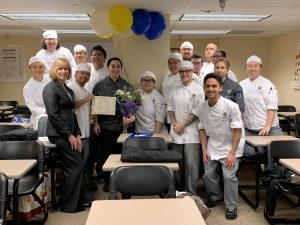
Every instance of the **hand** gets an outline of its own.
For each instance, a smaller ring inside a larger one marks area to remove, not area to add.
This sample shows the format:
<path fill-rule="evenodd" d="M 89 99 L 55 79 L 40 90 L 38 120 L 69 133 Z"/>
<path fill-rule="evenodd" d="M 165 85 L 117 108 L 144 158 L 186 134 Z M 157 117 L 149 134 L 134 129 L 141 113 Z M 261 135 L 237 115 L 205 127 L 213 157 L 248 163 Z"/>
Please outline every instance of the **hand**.
<path fill-rule="evenodd" d="M 135 117 L 134 116 L 130 114 L 129 117 L 124 117 L 123 115 L 123 123 L 126 125 L 128 125 L 134 122 L 135 121 Z"/>
<path fill-rule="evenodd" d="M 226 167 L 229 168 L 234 168 L 235 164 L 236 156 L 235 158 L 235 153 L 232 153 L 230 151 L 226 158 Z"/>
<path fill-rule="evenodd" d="M 184 129 L 184 126 L 180 123 L 177 122 L 172 124 L 174 132 L 178 134 L 179 134 L 183 133 Z"/>
<path fill-rule="evenodd" d="M 97 123 L 95 123 L 93 128 L 94 132 L 97 136 L 100 134 L 100 125 Z"/>
<path fill-rule="evenodd" d="M 82 136 L 78 135 L 76 137 L 78 144 L 78 151 L 81 152 L 82 150 L 82 144 L 81 137 Z"/>
<path fill-rule="evenodd" d="M 210 155 L 208 154 L 207 150 L 202 150 L 202 154 L 203 160 L 204 165 L 207 166 L 210 159 Z"/>
<path fill-rule="evenodd" d="M 74 135 L 70 135 L 68 139 L 69 143 L 70 141 L 71 148 L 72 150 L 77 151 L 78 151 L 79 146 L 77 138 L 74 137 Z"/>
<path fill-rule="evenodd" d="M 270 127 L 266 126 L 261 130 L 260 131 L 258 135 L 264 136 L 268 135 L 269 131 L 270 131 Z"/>
<path fill-rule="evenodd" d="M 93 94 L 89 94 L 87 97 L 88 101 L 89 101 L 93 100 L 94 96 Z"/>

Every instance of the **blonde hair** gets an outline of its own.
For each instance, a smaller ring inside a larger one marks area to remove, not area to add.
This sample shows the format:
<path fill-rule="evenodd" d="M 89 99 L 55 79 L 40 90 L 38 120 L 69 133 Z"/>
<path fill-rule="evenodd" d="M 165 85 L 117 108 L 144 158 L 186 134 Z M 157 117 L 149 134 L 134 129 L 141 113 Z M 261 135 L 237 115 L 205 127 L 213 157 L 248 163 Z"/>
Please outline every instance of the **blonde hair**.
<path fill-rule="evenodd" d="M 67 79 L 70 79 L 72 75 L 72 70 L 69 60 L 65 58 L 57 58 L 53 63 L 49 74 L 50 76 L 53 80 L 57 80 L 57 71 L 59 68 L 66 67 L 69 69 L 69 77 L 68 75 Z"/>
<path fill-rule="evenodd" d="M 215 65 L 219 62 L 223 62 L 225 65 L 228 71 L 229 71 L 230 65 L 229 61 L 227 59 L 223 58 L 221 59 L 219 59 L 215 61 Z"/>

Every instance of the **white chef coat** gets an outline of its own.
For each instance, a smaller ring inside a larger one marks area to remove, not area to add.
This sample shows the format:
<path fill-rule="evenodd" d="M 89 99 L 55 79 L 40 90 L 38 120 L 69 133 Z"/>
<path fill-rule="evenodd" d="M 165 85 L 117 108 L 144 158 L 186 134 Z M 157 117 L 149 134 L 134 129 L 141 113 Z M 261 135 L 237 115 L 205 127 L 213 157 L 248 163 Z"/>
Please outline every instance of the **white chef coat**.
<path fill-rule="evenodd" d="M 193 77 L 193 81 L 200 85 L 202 88 L 204 83 L 204 77 L 205 77 L 200 71 L 200 75 L 196 75 L 198 74 L 193 73 Z M 194 75 L 195 74 L 195 77 Z"/>
<path fill-rule="evenodd" d="M 91 75 L 89 80 L 85 85 L 86 90 L 90 93 L 92 93 L 94 87 L 96 83 L 97 83 L 101 80 L 108 75 L 108 71 L 106 67 L 107 66 L 104 66 L 98 70 L 95 70 L 93 64 L 89 64 L 91 68 Z"/>
<path fill-rule="evenodd" d="M 71 65 L 73 73 L 74 74 L 76 63 L 74 58 L 70 50 L 64 47 L 60 47 L 60 48 L 52 52 L 47 51 L 49 50 L 42 49 L 35 55 L 42 59 L 44 63 L 46 68 L 45 72 L 48 74 L 54 61 L 58 58 L 67 58 L 69 61 Z"/>
<path fill-rule="evenodd" d="M 175 117 L 177 122 L 183 122 L 198 105 L 202 103 L 205 99 L 203 89 L 200 85 L 192 81 L 189 85 L 185 86 L 181 84 L 175 86 L 172 90 L 170 96 L 170 100 L 166 111 L 172 111 L 175 113 Z M 184 132 L 180 135 L 174 132 L 172 125 L 171 128 L 170 133 L 173 139 L 173 142 L 177 144 L 196 143 L 200 143 L 199 138 L 199 132 L 197 126 L 198 120 L 196 120 L 184 128 Z"/>
<path fill-rule="evenodd" d="M 276 110 L 278 109 L 278 95 L 277 90 L 273 83 L 269 80 L 260 75 L 259 77 L 252 81 L 248 78 L 240 82 L 241 87 L 243 88 L 245 107 L 245 112 L 244 116 L 245 128 L 252 130 L 257 131 L 261 130 L 266 124 L 267 118 L 267 112 L 269 109 Z M 279 125 L 278 115 L 275 112 L 275 116 L 271 128 Z"/>
<path fill-rule="evenodd" d="M 47 116 L 45 107 L 42 95 L 43 90 L 46 84 L 50 82 L 50 78 L 48 74 L 44 74 L 43 76 L 43 80 L 40 82 L 36 80 L 31 77 L 25 85 L 23 89 L 23 96 L 25 100 L 25 103 L 28 107 L 31 112 L 31 116 L 30 121 L 33 125 L 33 129 L 36 130 L 38 129 L 38 122 L 41 116 Z"/>
<path fill-rule="evenodd" d="M 74 110 L 74 111 L 76 115 L 79 127 L 81 131 L 81 138 L 88 138 L 90 135 L 90 120 L 89 122 L 90 106 L 91 102 L 86 102 L 80 107 Z M 89 94 L 85 88 L 86 87 L 82 87 L 75 81 L 71 81 L 73 82 L 67 83 L 68 87 L 72 89 L 74 93 L 75 97 L 75 102 L 76 102 L 88 96 L 88 94 Z"/>
<path fill-rule="evenodd" d="M 138 110 L 135 115 L 136 120 L 135 121 L 135 128 L 137 132 L 147 131 L 154 132 L 155 128 L 155 121 L 162 123 L 163 125 L 161 132 L 162 133 L 166 133 L 167 131 L 165 125 L 164 127 L 164 122 L 166 114 L 166 109 L 167 107 L 166 102 L 162 95 L 156 90 L 155 89 L 149 94 L 139 89 L 142 100 L 142 105 L 140 105 Z"/>
<path fill-rule="evenodd" d="M 207 145 L 207 150 L 212 160 L 218 160 L 227 157 L 228 153 L 231 149 L 232 145 L 233 129 L 238 128 L 242 128 L 242 134 L 236 153 L 236 157 L 240 157 L 243 155 L 243 151 L 245 142 L 245 136 L 243 126 L 243 122 L 241 117 L 241 113 L 237 104 L 221 96 L 218 101 L 214 106 L 210 107 L 207 100 L 197 109 L 199 113 L 199 121 L 198 128 L 205 130 L 207 136 L 209 137 Z"/>

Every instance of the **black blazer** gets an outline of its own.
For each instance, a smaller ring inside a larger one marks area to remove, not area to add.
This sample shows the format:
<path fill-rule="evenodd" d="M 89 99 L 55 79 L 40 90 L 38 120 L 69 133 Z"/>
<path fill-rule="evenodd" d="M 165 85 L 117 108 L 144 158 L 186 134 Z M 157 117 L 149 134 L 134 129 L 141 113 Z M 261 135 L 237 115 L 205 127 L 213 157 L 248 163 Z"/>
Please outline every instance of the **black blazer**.
<path fill-rule="evenodd" d="M 68 92 L 68 94 L 64 89 L 62 85 L 56 80 L 52 80 L 51 82 L 46 85 L 43 91 L 43 99 L 46 109 L 48 115 L 48 119 L 46 131 L 46 136 L 61 136 L 66 139 L 72 134 L 76 137 L 77 135 L 81 135 L 81 133 L 74 110 L 75 103 L 75 99 L 73 91 L 65 85 L 66 88 Z"/>

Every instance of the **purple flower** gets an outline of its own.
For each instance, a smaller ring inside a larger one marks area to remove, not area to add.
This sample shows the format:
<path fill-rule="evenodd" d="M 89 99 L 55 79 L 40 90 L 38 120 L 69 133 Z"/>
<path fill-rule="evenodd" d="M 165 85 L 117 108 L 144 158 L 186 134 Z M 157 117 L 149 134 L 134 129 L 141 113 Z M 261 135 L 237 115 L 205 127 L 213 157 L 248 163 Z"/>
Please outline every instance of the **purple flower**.
<path fill-rule="evenodd" d="M 121 102 L 120 105 L 120 109 L 123 116 L 128 117 L 129 115 L 133 115 L 137 112 L 138 108 L 138 105 L 136 103 L 131 100 L 126 100 L 125 102 Z"/>

